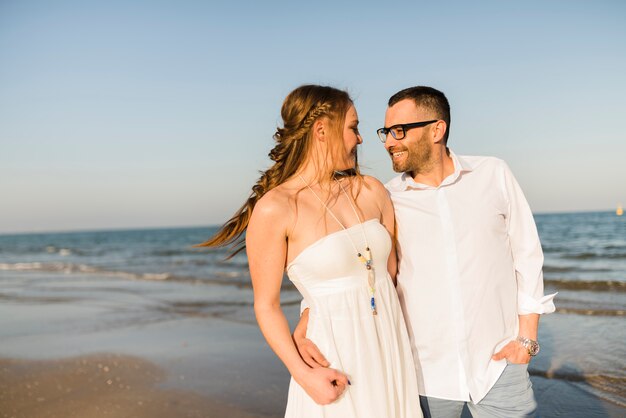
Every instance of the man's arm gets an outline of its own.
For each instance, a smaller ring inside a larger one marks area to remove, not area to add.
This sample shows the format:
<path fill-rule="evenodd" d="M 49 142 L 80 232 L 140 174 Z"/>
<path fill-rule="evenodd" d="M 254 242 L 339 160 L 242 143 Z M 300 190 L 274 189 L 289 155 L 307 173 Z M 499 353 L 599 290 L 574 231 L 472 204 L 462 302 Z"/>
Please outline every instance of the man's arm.
<path fill-rule="evenodd" d="M 543 296 L 543 254 L 538 234 L 531 210 L 521 189 L 507 165 L 503 163 L 503 172 L 501 185 L 508 208 L 506 215 L 507 229 L 516 272 L 519 325 L 518 337 L 522 337 L 537 342 L 538 324 L 540 314 L 554 313 L 555 307 L 553 301 L 555 294 Z M 528 363 L 532 357 L 529 353 L 529 349 L 521 341 L 513 340 L 493 356 L 493 360 L 501 360 L 505 358 L 513 363 Z"/>
<path fill-rule="evenodd" d="M 555 311 L 553 299 L 556 294 L 544 295 L 543 273 L 542 271 L 544 258 L 535 222 L 531 210 L 519 185 L 507 165 L 503 163 L 502 185 L 508 205 L 506 216 L 507 227 L 516 276 L 518 292 L 518 315 L 537 314 L 547 314 Z"/>

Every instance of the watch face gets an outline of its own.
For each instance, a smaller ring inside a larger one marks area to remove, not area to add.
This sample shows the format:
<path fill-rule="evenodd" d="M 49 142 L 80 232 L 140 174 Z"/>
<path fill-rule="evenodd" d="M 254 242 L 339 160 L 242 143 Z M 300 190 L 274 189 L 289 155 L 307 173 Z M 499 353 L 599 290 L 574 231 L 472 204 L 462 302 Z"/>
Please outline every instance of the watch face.
<path fill-rule="evenodd" d="M 518 337 L 516 341 L 520 344 L 527 349 L 529 355 L 531 356 L 535 356 L 540 351 L 540 347 L 537 341 L 532 340 L 524 337 Z"/>
<path fill-rule="evenodd" d="M 537 355 L 540 350 L 540 347 L 538 343 L 532 340 L 528 347 L 529 355 L 533 356 Z"/>

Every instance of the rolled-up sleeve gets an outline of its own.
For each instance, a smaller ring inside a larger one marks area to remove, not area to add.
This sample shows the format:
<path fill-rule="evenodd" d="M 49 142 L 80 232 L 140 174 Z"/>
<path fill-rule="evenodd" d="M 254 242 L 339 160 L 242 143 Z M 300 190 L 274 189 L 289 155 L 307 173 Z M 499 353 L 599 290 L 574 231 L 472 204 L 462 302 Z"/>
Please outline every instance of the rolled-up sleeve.
<path fill-rule="evenodd" d="M 556 294 L 544 295 L 543 271 L 542 271 L 544 258 L 537 230 L 531 210 L 521 189 L 508 166 L 503 161 L 503 170 L 502 185 L 508 205 L 506 217 L 508 233 L 512 252 L 516 275 L 518 293 L 517 297 L 518 303 L 518 314 L 522 315 L 535 313 L 540 314 L 547 314 L 555 311 L 555 306 L 553 300 Z"/>

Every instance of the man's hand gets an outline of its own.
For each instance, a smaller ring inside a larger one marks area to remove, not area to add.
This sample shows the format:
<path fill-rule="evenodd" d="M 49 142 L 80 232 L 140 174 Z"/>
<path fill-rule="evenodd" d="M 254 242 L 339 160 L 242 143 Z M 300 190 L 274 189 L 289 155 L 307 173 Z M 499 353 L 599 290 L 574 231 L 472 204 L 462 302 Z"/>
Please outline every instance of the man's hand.
<path fill-rule="evenodd" d="M 527 347 L 523 346 L 520 342 L 513 340 L 506 345 L 498 352 L 493 355 L 491 359 L 498 361 L 504 359 L 508 360 L 509 363 L 518 364 L 528 364 L 531 359 Z M 524 315 L 519 315 L 519 335 L 536 341 L 539 318 L 540 315 L 536 314 L 526 314 Z"/>
<path fill-rule="evenodd" d="M 497 361 L 505 359 L 510 363 L 517 364 L 527 364 L 531 361 L 531 357 L 528 353 L 528 349 L 516 340 L 511 341 L 506 345 L 498 352 L 493 355 L 492 359 Z"/>
<path fill-rule="evenodd" d="M 300 339 L 296 339 L 294 335 L 294 341 L 299 352 L 304 362 L 308 364 L 311 368 L 328 367 L 330 364 L 321 353 L 317 346 L 310 340 L 305 337 Z"/>
<path fill-rule="evenodd" d="M 322 354 L 318 347 L 310 340 L 306 337 L 309 309 L 306 309 L 302 314 L 299 322 L 293 334 L 293 339 L 301 357 L 306 364 L 313 368 L 328 367 L 330 364 Z"/>

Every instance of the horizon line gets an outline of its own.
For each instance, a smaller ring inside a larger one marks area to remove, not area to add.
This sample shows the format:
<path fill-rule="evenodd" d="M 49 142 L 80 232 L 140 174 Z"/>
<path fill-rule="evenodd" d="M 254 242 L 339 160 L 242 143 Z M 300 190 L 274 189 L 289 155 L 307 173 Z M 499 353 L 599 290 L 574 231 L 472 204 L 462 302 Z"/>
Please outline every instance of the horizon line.
<path fill-rule="evenodd" d="M 210 224 L 200 225 L 196 224 L 192 225 L 182 225 L 175 225 L 129 226 L 125 227 L 83 228 L 55 230 L 17 231 L 6 232 L 0 231 L 0 236 L 27 235 L 67 234 L 78 233 L 111 232 L 134 231 L 161 230 L 186 229 L 215 228 L 224 224 Z M 581 210 L 559 211 L 547 211 L 533 212 L 533 216 L 542 215 L 555 215 L 564 214 L 587 213 L 614 213 L 615 209 L 599 209 L 595 210 Z"/>

